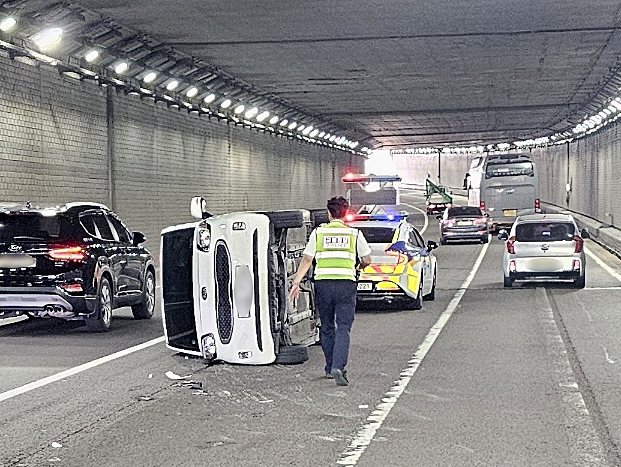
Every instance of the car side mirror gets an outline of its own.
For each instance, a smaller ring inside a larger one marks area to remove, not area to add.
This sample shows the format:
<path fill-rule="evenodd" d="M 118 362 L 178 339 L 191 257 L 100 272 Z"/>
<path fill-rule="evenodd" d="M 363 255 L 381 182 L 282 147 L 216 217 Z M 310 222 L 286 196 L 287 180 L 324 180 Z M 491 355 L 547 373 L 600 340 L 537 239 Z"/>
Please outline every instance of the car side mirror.
<path fill-rule="evenodd" d="M 443 216 L 441 215 L 436 215 L 436 219 L 442 219 Z"/>
<path fill-rule="evenodd" d="M 201 197 L 192 197 L 190 209 L 192 217 L 199 219 L 204 219 L 208 218 L 212 216 L 211 214 L 207 212 L 206 207 L 206 200 Z"/>
<path fill-rule="evenodd" d="M 497 238 L 500 240 L 507 240 L 508 238 L 508 234 L 507 230 L 503 229 L 499 231 L 498 236 Z"/>
<path fill-rule="evenodd" d="M 133 244 L 136 246 L 140 244 L 146 242 L 147 238 L 143 233 L 139 231 L 136 231 L 132 233 L 133 240 Z"/>
<path fill-rule="evenodd" d="M 490 217 L 489 213 L 486 213 L 485 212 L 484 217 L 489 218 Z"/>
<path fill-rule="evenodd" d="M 590 239 L 590 234 L 587 228 L 583 228 L 581 231 L 581 237 L 584 239 Z"/>
<path fill-rule="evenodd" d="M 427 245 L 427 249 L 430 251 L 438 248 L 438 244 L 434 241 L 430 240 L 428 240 Z"/>

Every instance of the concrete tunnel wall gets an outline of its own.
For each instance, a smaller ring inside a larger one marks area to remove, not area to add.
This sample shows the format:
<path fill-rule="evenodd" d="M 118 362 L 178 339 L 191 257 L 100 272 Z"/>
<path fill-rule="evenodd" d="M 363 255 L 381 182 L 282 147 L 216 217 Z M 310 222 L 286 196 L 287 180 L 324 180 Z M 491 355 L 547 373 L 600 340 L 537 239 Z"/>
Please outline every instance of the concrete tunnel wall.
<path fill-rule="evenodd" d="M 0 165 L 0 201 L 30 201 L 56 204 L 72 201 L 88 201 L 106 204 L 119 214 L 130 229 L 143 231 L 149 237 L 146 245 L 157 258 L 160 230 L 166 226 L 190 221 L 189 204 L 192 196 L 205 196 L 210 212 L 214 214 L 239 210 L 272 210 L 294 208 L 322 208 L 331 196 L 346 194 L 346 187 L 339 181 L 346 170 L 363 171 L 364 159 L 349 153 L 257 131 L 160 105 L 89 81 L 80 81 L 60 75 L 55 69 L 0 57 Z"/>

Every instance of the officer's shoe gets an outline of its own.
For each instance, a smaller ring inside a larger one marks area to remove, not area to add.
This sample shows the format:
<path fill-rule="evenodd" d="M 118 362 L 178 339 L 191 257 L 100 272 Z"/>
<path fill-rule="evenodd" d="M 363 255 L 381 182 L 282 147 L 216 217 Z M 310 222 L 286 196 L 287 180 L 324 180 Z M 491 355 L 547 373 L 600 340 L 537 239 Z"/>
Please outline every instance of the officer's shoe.
<path fill-rule="evenodd" d="M 334 379 L 334 377 L 330 372 L 326 372 L 325 377 L 327 379 Z"/>
<path fill-rule="evenodd" d="M 333 368 L 331 372 L 331 374 L 334 378 L 337 386 L 348 386 L 349 384 L 348 380 L 346 376 L 346 371 L 341 370 L 337 368 Z"/>

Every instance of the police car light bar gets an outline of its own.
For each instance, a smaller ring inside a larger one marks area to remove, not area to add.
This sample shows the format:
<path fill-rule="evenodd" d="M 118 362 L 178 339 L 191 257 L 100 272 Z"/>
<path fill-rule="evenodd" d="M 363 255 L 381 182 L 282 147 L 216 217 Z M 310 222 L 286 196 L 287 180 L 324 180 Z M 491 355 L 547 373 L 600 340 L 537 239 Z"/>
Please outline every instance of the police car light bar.
<path fill-rule="evenodd" d="M 369 175 L 348 173 L 342 177 L 342 183 L 359 183 L 382 182 L 398 182 L 402 180 L 402 178 L 395 175 L 391 176 L 385 175 L 386 176 Z"/>
<path fill-rule="evenodd" d="M 346 214 L 345 220 L 349 222 L 353 221 L 370 220 L 393 221 L 400 221 L 406 218 L 410 214 L 404 211 L 399 212 L 401 213 L 379 214 L 358 214 L 350 213 Z"/>

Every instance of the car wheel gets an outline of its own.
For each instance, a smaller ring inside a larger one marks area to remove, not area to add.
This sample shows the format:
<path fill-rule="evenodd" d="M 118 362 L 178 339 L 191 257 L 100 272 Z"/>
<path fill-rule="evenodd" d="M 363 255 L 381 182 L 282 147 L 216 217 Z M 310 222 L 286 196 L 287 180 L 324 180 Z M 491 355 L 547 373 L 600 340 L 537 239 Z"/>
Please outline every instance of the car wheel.
<path fill-rule="evenodd" d="M 574 282 L 574 287 L 579 288 L 581 289 L 585 287 L 586 283 L 585 278 L 585 273 L 584 273 L 578 277 Z"/>
<path fill-rule="evenodd" d="M 481 243 L 484 244 L 488 243 L 489 239 L 489 237 L 490 236 L 486 235 L 485 236 L 481 238 Z"/>
<path fill-rule="evenodd" d="M 423 296 L 423 300 L 430 301 L 436 300 L 435 299 L 435 293 L 437 277 L 437 273 L 438 272 L 434 271 L 433 281 L 431 290 L 428 294 Z"/>
<path fill-rule="evenodd" d="M 413 310 L 420 310 L 422 307 L 422 303 L 423 299 L 422 295 L 423 287 L 423 282 L 421 277 L 421 279 L 418 291 L 416 298 L 412 299 L 409 300 L 409 303 Z"/>
<path fill-rule="evenodd" d="M 440 244 L 442 245 L 446 245 L 447 243 L 447 241 L 445 237 L 441 237 L 440 240 Z"/>
<path fill-rule="evenodd" d="M 504 276 L 504 279 L 503 284 L 505 288 L 509 288 L 512 287 L 513 283 L 513 279 L 509 278 L 511 277 Z"/>
<path fill-rule="evenodd" d="M 94 314 L 90 317 L 85 317 L 85 323 L 89 331 L 94 332 L 107 332 L 110 328 L 112 317 L 112 289 L 107 278 L 103 277 L 100 282 L 99 290 L 97 295 Z"/>
<path fill-rule="evenodd" d="M 275 364 L 299 364 L 304 362 L 308 360 L 308 350 L 306 346 L 300 345 L 293 345 L 289 346 L 281 345 L 275 360 Z"/>
<path fill-rule="evenodd" d="M 141 302 L 135 305 L 132 305 L 132 312 L 135 319 L 149 319 L 153 316 L 155 307 L 155 280 L 153 272 L 149 270 L 146 274 L 145 279 Z"/>

